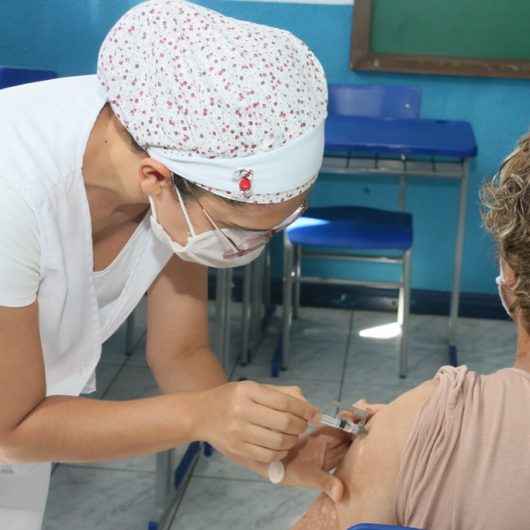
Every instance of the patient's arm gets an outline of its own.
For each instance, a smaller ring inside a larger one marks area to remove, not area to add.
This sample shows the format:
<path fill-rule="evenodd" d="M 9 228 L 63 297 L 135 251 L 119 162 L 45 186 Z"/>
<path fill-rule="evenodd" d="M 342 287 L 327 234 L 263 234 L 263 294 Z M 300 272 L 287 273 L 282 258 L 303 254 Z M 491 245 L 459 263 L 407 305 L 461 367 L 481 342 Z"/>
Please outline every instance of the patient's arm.
<path fill-rule="evenodd" d="M 429 381 L 404 394 L 374 415 L 368 424 L 368 434 L 357 437 L 336 473 L 344 481 L 345 491 L 343 499 L 336 505 L 325 495 L 320 496 L 293 530 L 343 530 L 361 522 L 377 522 L 385 524 L 396 524 L 395 504 L 401 452 L 407 441 L 417 414 L 432 392 L 436 383 Z"/>

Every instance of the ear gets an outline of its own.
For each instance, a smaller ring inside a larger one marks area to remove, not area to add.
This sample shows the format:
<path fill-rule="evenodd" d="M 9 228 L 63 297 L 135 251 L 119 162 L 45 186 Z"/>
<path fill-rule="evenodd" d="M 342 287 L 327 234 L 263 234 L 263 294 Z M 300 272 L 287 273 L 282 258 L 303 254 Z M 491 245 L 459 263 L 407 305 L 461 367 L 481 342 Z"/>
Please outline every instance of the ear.
<path fill-rule="evenodd" d="M 164 188 L 170 187 L 172 174 L 168 168 L 159 162 L 151 158 L 145 158 L 140 163 L 138 174 L 140 186 L 144 194 L 158 196 Z"/>

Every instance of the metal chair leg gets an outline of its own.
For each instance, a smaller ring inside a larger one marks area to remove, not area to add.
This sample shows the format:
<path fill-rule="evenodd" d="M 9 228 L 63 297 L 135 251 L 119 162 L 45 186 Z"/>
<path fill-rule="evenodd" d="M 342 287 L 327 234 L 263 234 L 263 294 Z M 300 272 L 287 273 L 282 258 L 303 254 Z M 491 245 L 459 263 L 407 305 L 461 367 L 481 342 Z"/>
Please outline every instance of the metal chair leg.
<path fill-rule="evenodd" d="M 469 176 L 469 160 L 467 159 L 463 162 L 460 187 L 459 206 L 459 214 L 455 250 L 453 280 L 449 324 L 449 363 L 454 366 L 458 366 L 457 331 L 457 327 L 459 312 L 461 277 L 464 238 L 465 236 L 465 222 L 467 207 L 467 196 Z"/>
<path fill-rule="evenodd" d="M 299 315 L 300 302 L 301 280 L 301 270 L 302 248 L 299 244 L 294 247 L 294 289 L 293 312 L 293 319 L 297 319 Z"/>
<path fill-rule="evenodd" d="M 402 272 L 401 285 L 399 289 L 398 306 L 397 317 L 397 321 L 400 327 L 403 328 L 404 318 L 404 307 L 405 287 L 404 283 L 405 271 L 405 265 L 403 261 L 402 268 Z M 403 260 L 406 258 L 403 256 Z"/>
<path fill-rule="evenodd" d="M 290 335 L 292 320 L 293 277 L 294 273 L 293 268 L 293 247 L 285 234 L 284 236 L 284 261 L 283 284 L 283 323 L 282 330 L 281 367 L 286 370 L 288 366 L 290 343 Z"/>
<path fill-rule="evenodd" d="M 225 278 L 222 270 L 219 268 L 216 272 L 216 299 L 215 324 L 216 328 L 215 339 L 215 350 L 218 358 L 221 359 L 224 340 L 225 304 L 224 296 L 225 290 Z"/>
<path fill-rule="evenodd" d="M 263 273 L 264 257 L 263 254 L 252 263 L 251 297 L 251 305 L 252 309 L 251 314 L 251 338 L 252 344 L 256 344 L 259 340 L 261 332 L 261 323 L 263 315 L 262 301 L 263 299 Z"/>
<path fill-rule="evenodd" d="M 406 377 L 408 372 L 408 338 L 410 314 L 411 267 L 411 251 L 409 250 L 404 254 L 403 259 L 402 288 L 400 291 L 400 296 L 398 318 L 401 328 L 400 348 L 399 361 L 399 376 L 402 378 Z"/>
<path fill-rule="evenodd" d="M 229 268 L 230 269 L 224 269 L 225 277 L 226 277 L 225 282 L 225 326 L 223 352 L 222 365 L 227 375 L 229 375 L 233 366 L 232 362 L 230 346 L 231 342 L 231 311 L 232 291 L 233 269 Z"/>
<path fill-rule="evenodd" d="M 174 451 L 171 450 L 161 452 L 156 454 L 156 472 L 155 499 L 156 519 L 159 523 L 162 520 L 167 508 L 168 504 L 172 497 L 173 489 L 172 471 L 174 463 Z"/>
<path fill-rule="evenodd" d="M 252 275 L 252 263 L 244 267 L 243 286 L 242 320 L 242 346 L 241 359 L 240 361 L 242 365 L 247 365 L 249 361 L 250 339 L 251 317 L 251 297 Z"/>
<path fill-rule="evenodd" d="M 271 307 L 271 303 L 272 297 L 271 298 L 272 275 L 271 252 L 270 245 L 268 245 L 264 251 L 264 267 L 263 290 L 263 301 L 266 311 Z"/>

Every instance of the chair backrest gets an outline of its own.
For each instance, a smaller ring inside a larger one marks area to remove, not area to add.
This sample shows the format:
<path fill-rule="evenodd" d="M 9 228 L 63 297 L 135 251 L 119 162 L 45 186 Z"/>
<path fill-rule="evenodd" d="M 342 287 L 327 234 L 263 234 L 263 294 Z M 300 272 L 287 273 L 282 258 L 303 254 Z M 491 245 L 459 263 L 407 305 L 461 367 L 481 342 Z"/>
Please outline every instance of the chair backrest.
<path fill-rule="evenodd" d="M 6 67 L 0 66 L 0 89 L 23 84 L 57 78 L 58 77 L 57 73 L 47 70 L 40 70 Z"/>
<path fill-rule="evenodd" d="M 352 116 L 383 118 L 387 117 L 396 118 L 420 118 L 421 92 L 417 87 L 407 86 L 381 85 L 329 84 L 329 93 L 328 112 L 333 115 Z"/>

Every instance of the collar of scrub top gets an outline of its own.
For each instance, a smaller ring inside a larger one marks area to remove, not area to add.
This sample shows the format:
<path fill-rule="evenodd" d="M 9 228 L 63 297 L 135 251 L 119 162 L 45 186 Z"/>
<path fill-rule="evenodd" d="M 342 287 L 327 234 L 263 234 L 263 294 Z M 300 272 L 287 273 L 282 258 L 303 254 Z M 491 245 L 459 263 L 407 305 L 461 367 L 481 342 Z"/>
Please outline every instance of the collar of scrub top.
<path fill-rule="evenodd" d="M 324 120 L 320 125 L 297 138 L 276 149 L 244 157 L 224 158 L 208 158 L 195 156 L 165 147 L 147 146 L 146 150 L 152 158 L 164 164 L 168 169 L 200 187 L 217 195 L 242 202 L 259 204 L 284 202 L 308 190 L 316 179 L 322 163 L 324 148 Z"/>

